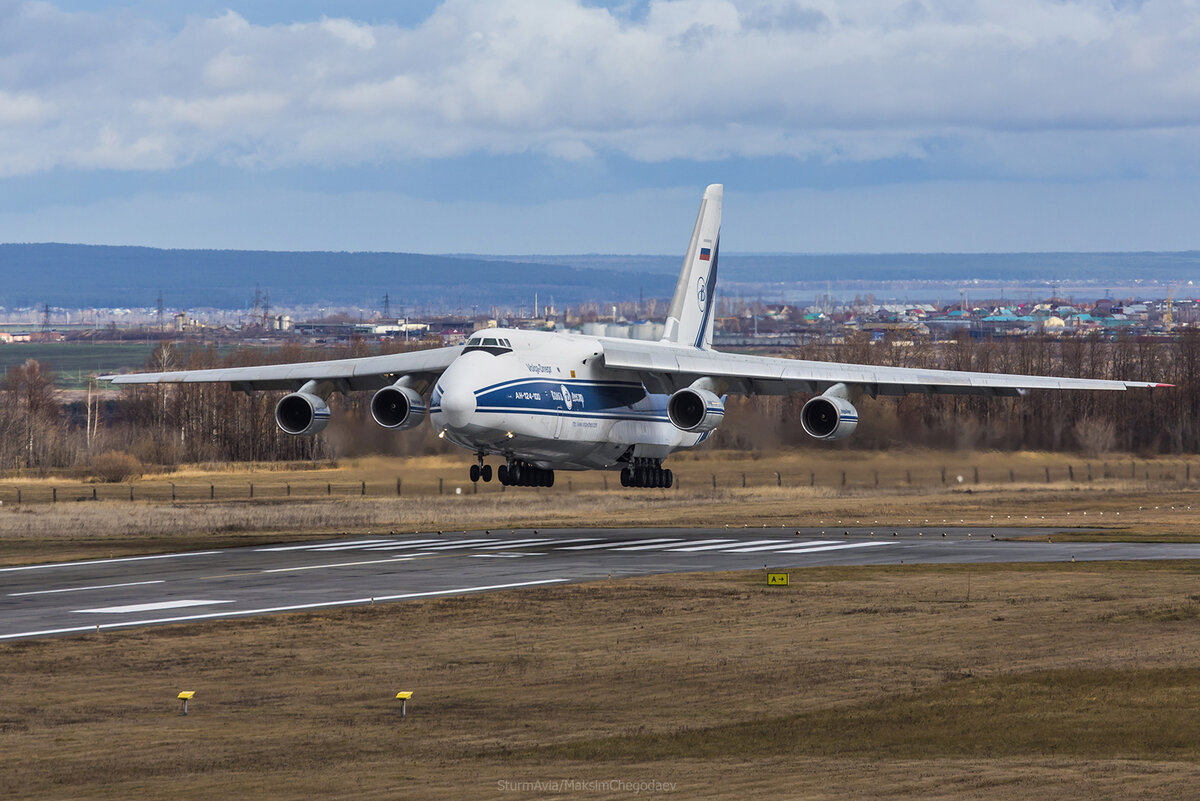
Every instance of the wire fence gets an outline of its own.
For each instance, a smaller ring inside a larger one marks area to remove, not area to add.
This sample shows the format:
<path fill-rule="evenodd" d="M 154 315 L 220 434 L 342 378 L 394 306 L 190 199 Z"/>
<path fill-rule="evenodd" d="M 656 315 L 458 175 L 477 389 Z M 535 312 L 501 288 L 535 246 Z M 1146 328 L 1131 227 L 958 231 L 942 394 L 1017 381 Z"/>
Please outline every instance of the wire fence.
<path fill-rule="evenodd" d="M 32 480 L 0 481 L 0 506 L 99 501 L 118 502 L 284 502 L 295 500 L 453 496 L 528 492 L 555 493 L 614 491 L 669 493 L 683 491 L 699 493 L 736 489 L 805 488 L 853 492 L 984 488 L 999 485 L 1033 485 L 1094 484 L 1101 482 L 1136 483 L 1150 488 L 1179 489 L 1200 485 L 1200 462 L 1168 461 L 1110 460 L 1048 465 L 999 465 L 953 464 L 902 469 L 893 465 L 880 469 L 858 465 L 844 469 L 784 470 L 759 469 L 707 471 L 700 467 L 674 470 L 674 487 L 664 490 L 622 489 L 618 473 L 610 471 L 572 472 L 558 470 L 554 488 L 503 487 L 497 481 L 472 483 L 463 475 L 435 475 L 425 471 L 383 479 L 377 476 L 357 480 L 302 477 L 292 480 L 222 477 L 209 480 L 191 477 L 174 481 L 155 477 L 120 484 L 62 480 Z"/>

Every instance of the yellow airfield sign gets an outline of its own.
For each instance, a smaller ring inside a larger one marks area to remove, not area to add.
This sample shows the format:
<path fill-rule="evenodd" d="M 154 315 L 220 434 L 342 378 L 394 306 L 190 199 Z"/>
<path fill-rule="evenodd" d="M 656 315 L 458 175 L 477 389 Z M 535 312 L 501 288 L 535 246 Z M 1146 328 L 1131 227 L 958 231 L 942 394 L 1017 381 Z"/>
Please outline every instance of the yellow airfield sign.
<path fill-rule="evenodd" d="M 789 574 L 785 573 L 768 573 L 767 580 L 768 585 L 779 586 L 785 586 L 789 585 Z"/>

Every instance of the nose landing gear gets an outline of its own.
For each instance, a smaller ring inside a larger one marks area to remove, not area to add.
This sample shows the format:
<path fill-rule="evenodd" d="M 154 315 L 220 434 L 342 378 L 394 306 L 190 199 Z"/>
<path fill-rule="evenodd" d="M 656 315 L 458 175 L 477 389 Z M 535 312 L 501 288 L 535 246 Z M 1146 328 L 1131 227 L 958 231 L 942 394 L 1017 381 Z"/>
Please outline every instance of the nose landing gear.
<path fill-rule="evenodd" d="M 635 458 L 632 465 L 622 468 L 621 473 L 621 483 L 623 487 L 646 488 L 662 488 L 667 489 L 673 487 L 673 471 L 661 467 L 661 460 L 645 458 Z"/>
<path fill-rule="evenodd" d="M 478 454 L 477 458 L 478 460 L 477 464 L 471 466 L 469 472 L 469 477 L 472 482 L 477 482 L 482 479 L 485 483 L 491 481 L 492 477 L 492 466 L 483 463 L 484 454 Z"/>

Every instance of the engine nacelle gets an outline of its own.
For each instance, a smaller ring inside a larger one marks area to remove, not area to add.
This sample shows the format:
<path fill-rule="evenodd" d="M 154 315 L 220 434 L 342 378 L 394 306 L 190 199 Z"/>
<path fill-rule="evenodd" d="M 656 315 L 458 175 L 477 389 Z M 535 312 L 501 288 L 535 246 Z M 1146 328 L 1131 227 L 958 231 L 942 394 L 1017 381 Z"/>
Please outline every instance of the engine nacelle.
<path fill-rule="evenodd" d="M 724 417 L 724 404 L 721 398 L 707 390 L 696 387 L 688 387 L 674 392 L 667 401 L 667 412 L 671 423 L 681 430 L 696 433 L 711 432 L 720 425 Z"/>
<path fill-rule="evenodd" d="M 275 414 L 276 423 L 281 430 L 291 435 L 314 435 L 323 430 L 328 424 L 331 414 L 330 410 L 324 399 L 316 395 L 301 391 L 284 396 L 276 405 Z"/>
<path fill-rule="evenodd" d="M 379 389 L 372 398 L 370 406 L 373 419 L 384 428 L 399 430 L 408 430 L 420 424 L 427 416 L 427 407 L 421 395 L 410 387 L 393 385 Z"/>
<path fill-rule="evenodd" d="M 812 437 L 823 440 L 838 440 L 851 435 L 857 427 L 858 415 L 856 408 L 846 399 L 836 395 L 824 394 L 809 400 L 802 408 L 801 421 L 804 431 Z"/>

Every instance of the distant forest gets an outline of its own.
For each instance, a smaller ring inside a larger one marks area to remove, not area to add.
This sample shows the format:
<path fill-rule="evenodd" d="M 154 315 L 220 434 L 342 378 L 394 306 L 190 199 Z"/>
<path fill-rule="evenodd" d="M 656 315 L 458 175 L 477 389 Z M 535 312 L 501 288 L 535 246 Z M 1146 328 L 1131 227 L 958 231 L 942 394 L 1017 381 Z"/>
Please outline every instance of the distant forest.
<path fill-rule="evenodd" d="M 793 354 L 805 358 L 916 367 L 1151 381 L 1177 384 L 1176 388 L 1117 392 L 1032 392 L 1022 399 L 915 395 L 858 401 L 861 420 L 857 434 L 834 444 L 817 443 L 802 432 L 798 414 L 807 396 L 729 398 L 726 421 L 705 446 L 762 452 L 782 447 L 880 449 L 916 445 L 940 448 L 1075 451 L 1094 457 L 1105 453 L 1176 454 L 1200 452 L 1200 330 L 1189 329 L 1173 340 L 1019 339 L 980 341 L 970 338 L 948 343 L 873 343 L 865 335 L 842 344 L 810 347 Z M 404 455 L 440 453 L 451 449 L 425 425 L 400 434 L 382 433 L 369 417 L 370 392 L 331 398 L 334 417 L 328 429 L 316 438 L 283 435 L 274 425 L 273 410 L 280 393 L 238 394 L 221 385 L 126 387 L 118 398 L 90 404 L 83 400 L 63 404 L 53 389 L 53 378 L 32 361 L 10 371 L 0 387 L 0 470 L 70 468 L 88 472 L 100 457 L 125 453 L 143 464 L 169 466 L 191 462 L 332 459 L 373 454 Z M 224 356 L 213 349 L 179 349 L 167 344 L 156 350 L 147 368 L 154 370 L 244 365 L 262 361 L 263 353 L 246 348 Z M 381 351 L 359 342 L 338 352 L 305 350 L 293 344 L 270 358 L 278 362 L 367 355 Z M 403 344 L 380 346 L 399 351 Z"/>

